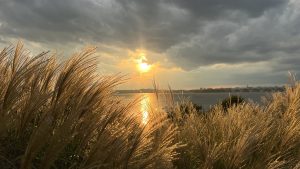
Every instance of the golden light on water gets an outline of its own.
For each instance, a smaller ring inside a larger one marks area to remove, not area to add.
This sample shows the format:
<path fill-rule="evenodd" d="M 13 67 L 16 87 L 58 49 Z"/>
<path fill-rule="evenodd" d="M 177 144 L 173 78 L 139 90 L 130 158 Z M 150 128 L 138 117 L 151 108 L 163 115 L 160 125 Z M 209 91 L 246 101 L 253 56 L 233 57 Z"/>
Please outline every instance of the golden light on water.
<path fill-rule="evenodd" d="M 140 103 L 141 103 L 141 108 L 140 110 L 142 114 L 141 113 L 142 117 L 142 123 L 145 124 L 148 122 L 149 118 L 149 104 L 150 100 L 148 96 L 144 96 L 146 97 L 143 97 Z"/>

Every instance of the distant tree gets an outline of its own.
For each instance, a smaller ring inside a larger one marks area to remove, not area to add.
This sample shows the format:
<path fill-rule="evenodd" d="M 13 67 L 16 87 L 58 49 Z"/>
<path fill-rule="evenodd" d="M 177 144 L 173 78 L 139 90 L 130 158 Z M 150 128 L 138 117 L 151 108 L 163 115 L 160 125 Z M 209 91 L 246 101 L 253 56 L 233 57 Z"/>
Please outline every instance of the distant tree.
<path fill-rule="evenodd" d="M 179 124 L 183 124 L 186 118 L 191 114 L 197 114 L 199 115 L 203 113 L 203 109 L 201 105 L 198 105 L 189 101 L 190 102 L 187 102 L 181 103 L 176 106 L 169 108 L 171 109 L 166 109 L 167 117 L 173 121 L 173 122 L 177 122 Z"/>
<path fill-rule="evenodd" d="M 200 106 L 196 104 L 191 102 L 190 104 L 181 104 L 180 107 L 180 111 L 182 114 L 183 115 L 188 115 L 195 111 L 198 113 L 200 113 L 202 110 L 202 106 Z"/>
<path fill-rule="evenodd" d="M 233 95 L 234 96 L 229 96 L 229 97 L 223 100 L 221 104 L 225 112 L 226 111 L 227 113 L 228 108 L 232 107 L 233 106 L 238 106 L 236 105 L 241 104 L 245 102 L 245 99 L 239 96 Z"/>

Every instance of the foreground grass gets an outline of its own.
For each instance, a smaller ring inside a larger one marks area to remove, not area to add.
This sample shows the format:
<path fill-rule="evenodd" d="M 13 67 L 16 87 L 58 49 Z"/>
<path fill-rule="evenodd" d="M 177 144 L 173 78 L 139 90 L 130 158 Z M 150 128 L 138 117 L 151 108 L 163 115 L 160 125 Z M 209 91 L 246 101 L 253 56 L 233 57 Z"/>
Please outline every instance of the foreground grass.
<path fill-rule="evenodd" d="M 178 106 L 173 107 L 173 121 L 178 124 L 180 131 L 178 136 L 178 140 L 182 141 L 187 145 L 179 150 L 180 158 L 174 163 L 180 168 L 186 168 L 190 169 L 197 168 L 203 168 L 207 169 L 214 168 L 219 168 L 230 169 L 234 168 L 257 169 L 285 169 L 289 168 L 300 169 L 300 85 L 297 81 L 291 87 L 286 86 L 286 91 L 282 93 L 276 93 L 270 98 L 266 100 L 264 105 L 260 106 L 250 103 L 244 103 L 230 108 L 226 111 L 220 104 L 208 112 L 199 114 L 190 104 L 186 104 L 185 115 L 181 111 Z"/>
<path fill-rule="evenodd" d="M 5 48 L 0 54 L 0 168 L 16 168 L 27 169 L 31 168 L 44 169 L 52 169 L 127 168 L 131 169 L 140 168 L 183 168 L 190 169 L 197 168 L 210 169 L 214 168 L 235 169 L 241 168 L 250 169 L 300 168 L 300 84 L 296 82 L 281 93 L 275 93 L 271 99 L 267 99 L 264 105 L 260 106 L 250 103 L 244 103 L 224 110 L 220 105 L 206 113 L 198 112 L 192 103 L 186 101 L 182 104 L 176 106 L 171 95 L 166 97 L 170 104 L 168 112 L 169 120 L 166 120 L 167 113 L 161 114 L 153 110 L 150 114 L 147 124 L 141 123 L 140 113 L 136 112 L 134 108 L 137 100 L 126 105 L 112 94 L 114 87 L 123 82 L 123 78 L 119 76 L 99 76 L 96 72 L 96 58 L 91 55 L 95 52 L 95 48 L 88 48 L 74 55 L 64 63 L 59 63 L 55 60 L 56 56 L 43 53 L 35 57 L 30 57 L 28 52 L 24 51 L 22 44 L 18 44 L 15 48 Z"/>
<path fill-rule="evenodd" d="M 43 169 L 56 168 L 131 168 L 171 168 L 173 160 L 176 154 L 175 150 L 177 146 L 174 142 L 175 128 L 170 125 L 163 116 L 151 121 L 147 124 L 141 124 L 138 115 L 133 108 L 135 103 L 123 104 L 112 94 L 113 88 L 123 80 L 121 76 L 110 76 L 104 77 L 96 74 L 96 58 L 91 55 L 95 52 L 95 48 L 88 48 L 74 55 L 64 63 L 60 64 L 54 59 L 57 57 L 42 53 L 35 57 L 30 57 L 28 52 L 23 50 L 23 46 L 20 42 L 15 48 L 4 48 L 0 55 L 0 168 L 20 168 L 24 169 L 35 168 Z"/>

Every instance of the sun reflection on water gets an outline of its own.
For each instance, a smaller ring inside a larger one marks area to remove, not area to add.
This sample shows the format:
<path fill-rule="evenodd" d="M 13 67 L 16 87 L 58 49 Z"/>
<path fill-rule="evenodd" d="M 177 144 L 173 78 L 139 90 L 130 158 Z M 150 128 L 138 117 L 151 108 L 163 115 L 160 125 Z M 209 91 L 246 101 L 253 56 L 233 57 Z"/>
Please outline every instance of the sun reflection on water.
<path fill-rule="evenodd" d="M 148 122 L 149 118 L 149 106 L 150 100 L 148 96 L 144 96 L 141 101 L 140 104 L 141 102 L 141 108 L 140 110 L 142 114 L 141 113 L 142 117 L 142 123 L 145 124 Z"/>

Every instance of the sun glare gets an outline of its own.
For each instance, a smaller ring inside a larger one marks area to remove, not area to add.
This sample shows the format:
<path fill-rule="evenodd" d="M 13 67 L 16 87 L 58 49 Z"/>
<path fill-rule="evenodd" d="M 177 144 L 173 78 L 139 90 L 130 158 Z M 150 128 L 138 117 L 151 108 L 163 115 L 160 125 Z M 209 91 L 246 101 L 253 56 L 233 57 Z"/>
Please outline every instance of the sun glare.
<path fill-rule="evenodd" d="M 139 68 L 140 72 L 144 73 L 149 71 L 151 67 L 152 66 L 147 63 L 143 62 L 141 63 L 139 63 Z"/>
<path fill-rule="evenodd" d="M 145 124 L 148 122 L 149 114 L 148 110 L 149 108 L 149 103 L 150 101 L 148 96 L 144 97 L 141 101 L 141 107 L 142 119 L 142 123 Z"/>
<path fill-rule="evenodd" d="M 141 53 L 140 56 L 140 58 L 136 60 L 137 64 L 137 69 L 138 67 L 139 72 L 144 73 L 149 72 L 152 66 L 153 65 L 151 65 L 147 63 L 147 59 L 144 53 Z"/>

